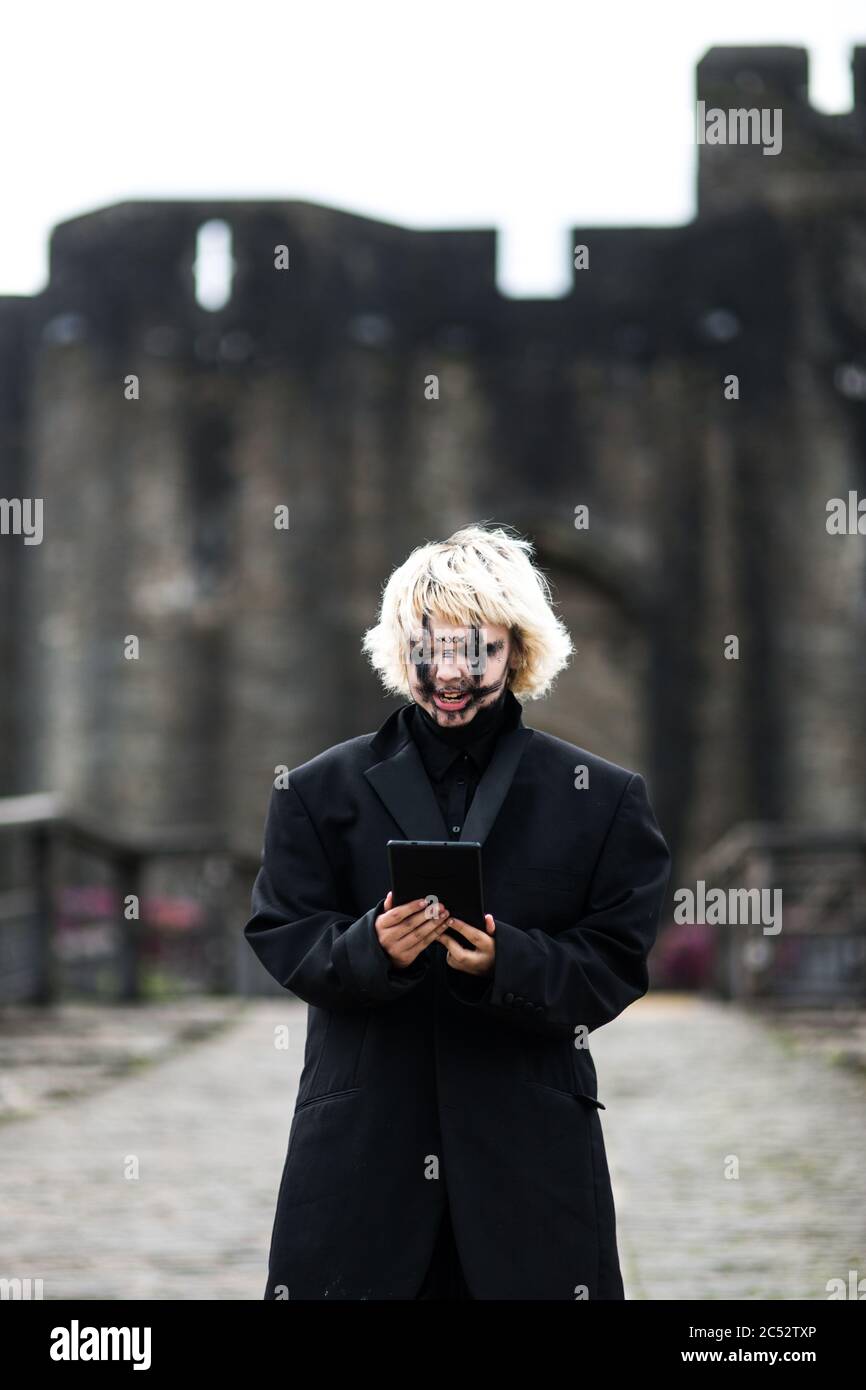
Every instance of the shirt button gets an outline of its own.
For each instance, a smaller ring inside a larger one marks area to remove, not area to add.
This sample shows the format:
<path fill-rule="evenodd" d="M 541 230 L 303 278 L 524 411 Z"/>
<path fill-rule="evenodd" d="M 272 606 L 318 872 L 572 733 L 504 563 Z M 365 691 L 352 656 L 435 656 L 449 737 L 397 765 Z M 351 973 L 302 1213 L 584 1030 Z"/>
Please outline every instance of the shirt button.
<path fill-rule="evenodd" d="M 457 784 L 459 786 L 465 786 L 465 779 L 458 779 Z"/>
<path fill-rule="evenodd" d="M 452 832 L 455 833 L 459 833 L 460 831 L 460 827 L 459 825 L 456 825 L 452 826 Z"/>

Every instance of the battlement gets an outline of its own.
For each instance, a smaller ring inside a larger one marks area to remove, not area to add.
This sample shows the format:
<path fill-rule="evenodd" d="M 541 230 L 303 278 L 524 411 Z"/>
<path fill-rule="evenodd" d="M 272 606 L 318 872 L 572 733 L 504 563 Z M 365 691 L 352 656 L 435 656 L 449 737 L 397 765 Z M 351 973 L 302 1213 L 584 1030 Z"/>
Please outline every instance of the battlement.
<path fill-rule="evenodd" d="M 790 46 L 757 46 L 711 48 L 696 66 L 697 99 L 717 106 L 784 103 L 811 111 L 808 94 L 809 54 L 805 48 Z M 851 65 L 853 77 L 853 110 L 866 110 L 866 46 L 857 46 L 852 50 Z"/>
<path fill-rule="evenodd" d="M 700 145 L 698 217 L 681 227 L 573 227 L 571 246 L 587 244 L 591 262 L 561 299 L 511 299 L 497 292 L 495 230 L 416 230 L 297 200 L 125 201 L 61 223 L 51 237 L 49 285 L 36 297 L 0 300 L 0 458 L 4 496 L 45 499 L 46 545 L 0 545 L 0 602 L 17 617 L 0 639 L 0 783 L 7 792 L 52 785 L 74 807 L 100 806 L 118 824 L 211 823 L 243 841 L 261 822 L 262 777 L 381 720 L 381 703 L 359 652 L 384 577 L 421 537 L 442 536 L 473 517 L 505 520 L 541 538 L 580 657 L 548 705 L 550 726 L 623 764 L 652 768 L 663 820 L 679 848 L 704 847 L 737 821 L 791 818 L 850 824 L 864 819 L 863 730 L 834 716 L 861 695 L 860 636 L 853 605 L 839 601 L 840 558 L 820 524 L 826 500 L 860 486 L 866 429 L 862 363 L 866 47 L 854 50 L 856 107 L 833 117 L 809 105 L 807 52 L 801 48 L 710 49 L 697 68 L 697 98 L 721 109 L 783 108 L 785 145 L 773 159 L 751 144 Z M 224 296 L 202 297 L 207 223 L 226 223 L 216 234 Z M 719 634 L 739 633 L 746 661 L 719 680 Z M 142 633 L 145 658 L 132 670 L 120 654 L 124 634 Z M 572 526 L 576 502 L 591 507 L 591 543 Z M 272 525 L 275 507 L 290 508 L 290 535 Z M 732 377 L 743 383 L 742 399 L 722 396 Z"/>
<path fill-rule="evenodd" d="M 766 105 L 783 100 L 808 107 L 808 87 L 809 57 L 806 49 L 792 46 L 746 46 L 742 47 L 715 47 L 709 50 L 696 66 L 697 99 L 717 106 Z"/>
<path fill-rule="evenodd" d="M 773 213 L 818 210 L 837 198 L 841 190 L 837 175 L 846 178 L 846 195 L 857 190 L 850 176 L 866 173 L 866 47 L 855 47 L 851 58 L 854 97 L 851 110 L 831 115 L 811 106 L 808 94 L 809 56 L 805 48 L 758 46 L 710 49 L 696 68 L 696 96 L 699 129 L 709 113 L 722 113 L 721 139 L 698 139 L 698 216 L 757 204 L 772 208 Z M 748 126 L 745 119 L 732 136 L 724 128 L 724 118 L 733 126 L 732 112 L 752 112 Z M 759 114 L 763 125 L 760 138 L 754 133 Z"/>
<path fill-rule="evenodd" d="M 181 345 L 177 352 L 167 347 L 166 356 L 184 356 L 182 343 L 218 324 L 220 333 L 254 330 L 263 354 L 283 357 L 329 351 L 344 332 L 350 341 L 400 344 L 436 315 L 444 299 L 455 318 L 489 321 L 500 297 L 495 284 L 496 238 L 495 230 L 414 230 L 333 208 L 297 201 L 170 200 L 123 202 L 57 225 L 50 241 L 50 282 L 39 299 L 39 314 L 46 323 L 56 316 L 86 314 L 92 338 L 118 346 L 153 336 L 167 344 L 172 333 Z M 196 302 L 194 268 L 198 230 L 210 221 L 225 221 L 231 232 L 231 295 L 225 307 L 213 315 Z M 275 270 L 275 248 L 286 246 L 290 255 L 286 272 Z"/>

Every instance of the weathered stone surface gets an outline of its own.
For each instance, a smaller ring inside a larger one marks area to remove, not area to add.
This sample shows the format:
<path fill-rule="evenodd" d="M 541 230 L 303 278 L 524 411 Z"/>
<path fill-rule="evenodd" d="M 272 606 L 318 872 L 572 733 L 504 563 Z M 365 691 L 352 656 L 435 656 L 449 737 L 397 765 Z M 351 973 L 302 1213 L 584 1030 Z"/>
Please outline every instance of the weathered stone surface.
<path fill-rule="evenodd" d="M 206 823 L 257 853 L 273 770 L 379 724 L 388 711 L 359 649 L 386 574 L 415 545 L 479 518 L 510 523 L 534 537 L 579 651 L 548 703 L 528 707 L 527 720 L 645 773 L 680 874 L 734 822 L 765 818 L 849 826 L 866 813 L 864 538 L 827 536 L 826 500 L 866 484 L 866 222 L 866 49 L 855 50 L 856 106 L 850 114 L 828 117 L 807 106 L 803 49 L 715 49 L 699 64 L 696 97 L 727 107 L 753 103 L 784 108 L 784 151 L 772 159 L 749 147 L 699 147 L 697 219 L 682 228 L 572 229 L 591 257 L 561 301 L 509 301 L 496 291 L 494 231 L 413 231 L 301 202 L 129 202 L 96 211 L 55 228 L 49 287 L 31 300 L 0 301 L 0 436 L 6 445 L 0 491 L 44 497 L 46 537 L 38 548 L 0 541 L 0 595 L 17 615 L 0 648 L 12 674 L 0 696 L 0 793 L 54 787 L 82 808 L 123 824 Z M 212 217 L 230 224 L 235 264 L 232 298 L 216 313 L 196 304 L 192 271 L 197 229 Z M 130 632 L 141 639 L 141 660 L 124 662 L 121 643 Z M 723 639 L 740 636 L 740 662 L 723 660 Z M 590 505 L 590 530 L 574 530 L 574 507 Z M 140 400 L 123 399 L 126 374 L 139 374 Z M 740 400 L 722 398 L 728 373 L 740 377 Z M 274 530 L 273 509 L 289 506 L 290 530 Z M 440 376 L 439 400 L 424 400 L 425 377 Z M 290 269 L 274 269 L 274 246 L 289 247 Z"/>

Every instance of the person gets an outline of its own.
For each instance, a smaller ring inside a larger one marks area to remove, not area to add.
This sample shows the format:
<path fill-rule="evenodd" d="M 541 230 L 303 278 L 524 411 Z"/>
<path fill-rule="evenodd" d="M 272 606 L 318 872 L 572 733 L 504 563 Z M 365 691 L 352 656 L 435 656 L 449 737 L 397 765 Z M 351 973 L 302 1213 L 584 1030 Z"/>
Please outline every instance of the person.
<path fill-rule="evenodd" d="M 376 624 L 364 634 L 363 649 L 388 692 L 410 697 L 374 732 L 347 739 L 277 779 L 269 796 L 261 861 L 243 934 L 269 974 L 309 1006 L 305 1052 L 272 1228 L 265 1299 L 362 1300 L 623 1300 L 613 1197 L 601 1125 L 597 1077 L 587 1038 L 648 991 L 648 966 L 670 870 L 670 853 L 651 808 L 644 777 L 570 742 L 524 725 L 522 700 L 543 698 L 575 650 L 529 540 L 510 529 L 482 524 L 416 548 L 385 584 Z M 424 899 L 396 905 L 389 887 L 387 840 L 473 840 L 481 843 L 485 930 Z"/>

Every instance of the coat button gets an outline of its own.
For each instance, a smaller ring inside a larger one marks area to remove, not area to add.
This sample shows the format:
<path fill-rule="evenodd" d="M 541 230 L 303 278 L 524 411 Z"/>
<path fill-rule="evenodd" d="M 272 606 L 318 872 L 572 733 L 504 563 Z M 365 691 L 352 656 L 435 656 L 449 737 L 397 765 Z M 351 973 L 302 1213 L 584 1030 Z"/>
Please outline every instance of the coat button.
<path fill-rule="evenodd" d="M 524 1003 L 524 1008 L 528 1010 L 537 1010 L 539 1006 L 533 1003 L 532 1001 L 526 1000 Z"/>
<path fill-rule="evenodd" d="M 545 1012 L 544 1006 L 540 1004 L 536 1004 L 534 1007 L 536 1012 Z"/>
<path fill-rule="evenodd" d="M 514 1001 L 514 996 L 512 992 L 507 992 L 503 997 L 505 1003 L 511 1005 Z"/>

